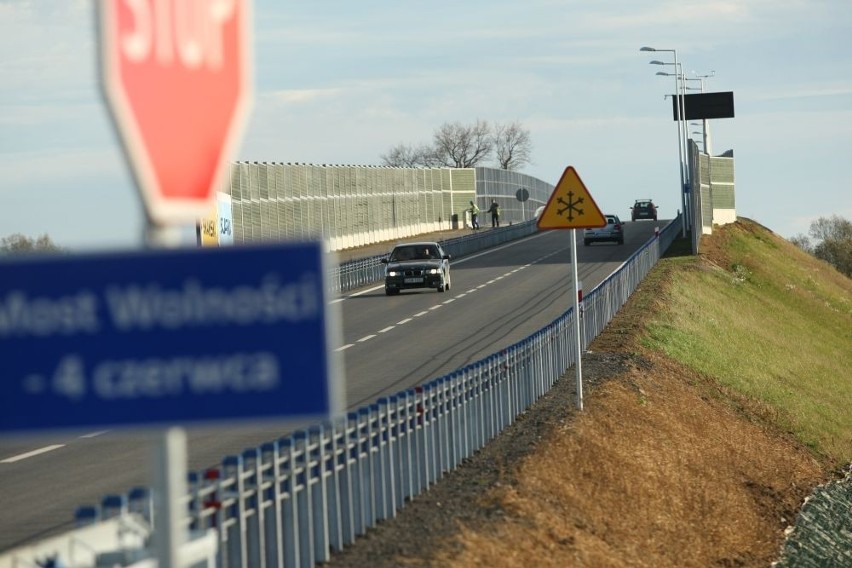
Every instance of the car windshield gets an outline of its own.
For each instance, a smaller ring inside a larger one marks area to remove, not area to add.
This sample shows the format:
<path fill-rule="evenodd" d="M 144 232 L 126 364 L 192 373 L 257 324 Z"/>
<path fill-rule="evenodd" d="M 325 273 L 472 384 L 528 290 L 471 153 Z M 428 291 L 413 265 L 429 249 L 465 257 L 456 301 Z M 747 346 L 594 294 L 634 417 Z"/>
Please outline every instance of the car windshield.
<path fill-rule="evenodd" d="M 411 245 L 407 246 L 397 247 L 391 252 L 390 261 L 401 261 L 418 260 L 437 259 L 441 257 L 436 246 L 432 245 Z"/>
<path fill-rule="evenodd" d="M 607 216 L 606 219 L 607 223 L 610 224 L 617 224 L 618 222 L 617 218 L 614 216 Z"/>
<path fill-rule="evenodd" d="M 645 201 L 641 202 L 637 202 L 636 204 L 636 207 L 642 208 L 646 208 L 651 206 L 651 202 Z"/>

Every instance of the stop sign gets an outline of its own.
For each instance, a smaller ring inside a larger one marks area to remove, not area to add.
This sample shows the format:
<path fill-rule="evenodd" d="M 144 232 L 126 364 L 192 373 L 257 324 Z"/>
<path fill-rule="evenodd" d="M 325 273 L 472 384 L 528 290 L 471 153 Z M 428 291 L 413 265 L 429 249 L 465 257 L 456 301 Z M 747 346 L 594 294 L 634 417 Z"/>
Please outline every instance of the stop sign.
<path fill-rule="evenodd" d="M 229 161 L 241 138 L 251 102 L 249 42 L 250 9 L 249 0 L 99 0 L 102 89 L 132 168 L 150 221 L 156 225 L 194 221 L 206 213 L 217 191 L 222 189 L 227 179 Z"/>

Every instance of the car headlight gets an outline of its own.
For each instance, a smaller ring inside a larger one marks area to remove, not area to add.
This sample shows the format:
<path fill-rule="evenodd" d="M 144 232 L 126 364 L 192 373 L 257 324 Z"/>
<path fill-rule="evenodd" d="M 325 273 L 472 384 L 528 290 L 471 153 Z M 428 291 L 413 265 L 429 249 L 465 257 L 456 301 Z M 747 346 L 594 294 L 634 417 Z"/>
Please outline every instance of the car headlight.
<path fill-rule="evenodd" d="M 436 268 L 433 268 L 429 269 L 428 273 L 433 275 L 441 273 L 440 272 L 440 270 Z"/>
<path fill-rule="evenodd" d="M 393 277 L 398 276 L 399 274 L 397 271 L 391 270 L 389 271 L 388 271 L 387 275 Z"/>

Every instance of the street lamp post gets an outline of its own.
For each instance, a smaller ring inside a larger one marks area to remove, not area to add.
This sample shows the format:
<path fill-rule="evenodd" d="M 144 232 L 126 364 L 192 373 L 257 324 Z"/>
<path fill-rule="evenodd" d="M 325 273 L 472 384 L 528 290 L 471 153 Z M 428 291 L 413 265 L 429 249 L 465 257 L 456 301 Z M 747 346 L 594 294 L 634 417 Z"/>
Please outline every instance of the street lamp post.
<path fill-rule="evenodd" d="M 702 119 L 704 135 L 704 150 L 709 156 L 712 152 L 711 145 L 711 139 L 709 125 L 709 121 L 706 119 Z M 700 92 L 703 93 L 705 85 L 704 79 L 715 77 L 715 71 L 711 69 L 710 73 L 700 75 L 693 72 L 695 74 L 695 78 L 688 78 L 685 80 L 693 81 L 698 80 L 700 85 Z"/>
<path fill-rule="evenodd" d="M 680 76 L 683 74 L 680 71 L 680 64 L 677 59 L 677 53 L 675 49 L 659 49 L 651 47 L 642 47 L 639 51 L 654 52 L 671 52 L 673 55 L 675 70 L 675 82 L 676 86 L 675 99 L 678 139 L 679 162 L 680 178 L 680 192 L 682 204 L 682 229 L 683 237 L 686 237 L 687 219 L 687 207 L 685 191 L 688 177 L 686 160 L 685 139 L 685 130 L 682 125 L 684 116 L 684 101 L 681 86 Z M 671 65 L 673 64 L 655 60 L 650 62 L 650 64 L 663 65 Z"/>
<path fill-rule="evenodd" d="M 685 112 L 685 92 L 687 89 L 682 69 L 679 63 L 675 63 L 676 73 L 657 72 L 656 75 L 663 76 L 670 76 L 675 77 L 676 81 L 677 123 L 679 130 L 683 154 L 682 165 L 684 171 L 683 178 L 684 189 L 687 182 L 691 179 L 690 174 L 690 166 L 688 158 L 687 130 Z M 655 60 L 649 64 L 662 65 L 671 65 L 673 64 Z"/>
<path fill-rule="evenodd" d="M 690 166 L 687 154 L 687 137 L 685 97 L 686 83 L 681 64 L 679 62 L 669 63 L 657 60 L 648 63 L 655 65 L 674 65 L 676 73 L 657 72 L 657 75 L 668 76 L 674 76 L 676 81 L 676 112 L 678 128 L 680 129 L 683 152 L 684 187 L 690 178 Z"/>
<path fill-rule="evenodd" d="M 683 83 L 683 88 L 684 92 L 690 90 L 704 92 L 704 83 L 703 78 L 713 76 L 711 75 L 706 75 L 694 78 L 686 77 L 681 74 L 680 78 Z M 705 153 L 709 153 L 709 124 L 707 119 L 703 119 L 701 124 L 695 123 L 690 123 L 690 124 L 702 126 L 702 140 Z M 700 81 L 700 87 L 692 87 L 686 86 L 686 81 Z M 677 76 L 677 74 L 665 72 L 658 72 L 655 74 L 662 76 Z M 693 134 L 697 134 L 694 131 Z"/>
<path fill-rule="evenodd" d="M 709 201 L 711 210 L 710 215 L 710 220 L 711 226 L 713 221 L 714 201 L 713 192 L 712 169 L 712 150 L 709 123 L 707 118 L 702 119 L 703 151 L 707 157 L 707 164 L 708 178 L 707 185 Z M 699 81 L 700 91 L 703 94 L 705 85 L 704 80 L 715 76 L 715 71 L 711 70 L 709 74 L 698 75 L 694 70 L 695 78 L 687 78 L 684 80 L 695 81 Z"/>

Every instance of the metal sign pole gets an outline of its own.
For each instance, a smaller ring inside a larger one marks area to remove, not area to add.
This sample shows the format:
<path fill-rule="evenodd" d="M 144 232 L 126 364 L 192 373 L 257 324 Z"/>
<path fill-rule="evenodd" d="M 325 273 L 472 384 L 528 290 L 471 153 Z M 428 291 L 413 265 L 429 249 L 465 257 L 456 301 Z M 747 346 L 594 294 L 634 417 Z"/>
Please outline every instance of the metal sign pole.
<path fill-rule="evenodd" d="M 161 568 L 180 568 L 179 556 L 181 548 L 187 541 L 187 532 L 182 523 L 187 510 L 183 502 L 187 494 L 187 439 L 185 430 L 180 427 L 170 427 L 158 433 L 154 446 L 153 472 L 154 490 L 154 509 L 153 513 L 154 525 L 153 543 L 157 565 Z M 158 225 L 148 220 L 145 229 L 145 238 L 148 249 L 176 248 L 180 246 L 180 232 L 178 226 Z"/>
<path fill-rule="evenodd" d="M 577 406 L 579 410 L 583 410 L 582 360 L 580 317 L 578 267 L 577 256 L 577 244 L 576 229 L 571 228 L 571 250 L 573 281 L 573 297 L 576 346 L 576 361 L 575 365 L 577 400 Z"/>
<path fill-rule="evenodd" d="M 171 427 L 160 433 L 155 446 L 156 453 L 154 462 L 155 474 L 154 544 L 158 566 L 162 568 L 176 568 L 180 566 L 180 550 L 187 540 L 187 534 L 184 519 L 186 513 L 185 498 L 187 494 L 187 445 L 185 429 L 178 427 Z"/>

